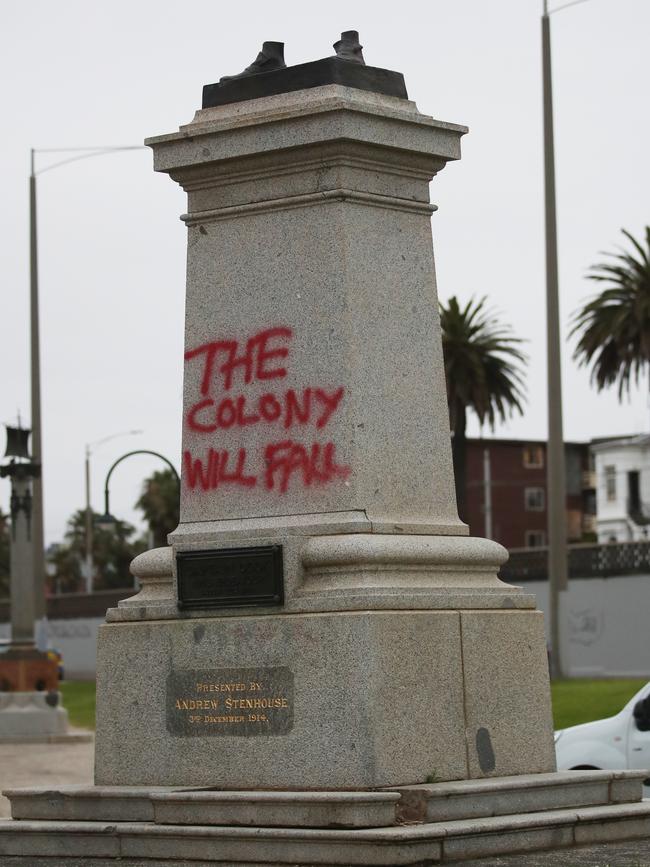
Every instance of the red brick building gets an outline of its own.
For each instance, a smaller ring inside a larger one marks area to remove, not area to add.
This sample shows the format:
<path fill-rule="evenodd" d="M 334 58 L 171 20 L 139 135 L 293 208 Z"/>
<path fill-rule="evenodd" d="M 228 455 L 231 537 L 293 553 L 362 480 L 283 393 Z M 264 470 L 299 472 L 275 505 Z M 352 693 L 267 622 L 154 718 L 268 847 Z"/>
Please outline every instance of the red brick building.
<path fill-rule="evenodd" d="M 469 523 L 471 535 L 490 537 L 508 548 L 535 547 L 547 545 L 546 441 L 533 441 L 490 439 L 467 439 L 467 483 L 465 520 Z M 569 541 L 574 542 L 593 540 L 595 528 L 595 477 L 590 460 L 589 443 L 565 443 L 566 479 L 567 532 Z M 486 475 L 488 479 L 491 496 L 486 497 Z M 491 501 L 491 512 L 485 508 Z"/>

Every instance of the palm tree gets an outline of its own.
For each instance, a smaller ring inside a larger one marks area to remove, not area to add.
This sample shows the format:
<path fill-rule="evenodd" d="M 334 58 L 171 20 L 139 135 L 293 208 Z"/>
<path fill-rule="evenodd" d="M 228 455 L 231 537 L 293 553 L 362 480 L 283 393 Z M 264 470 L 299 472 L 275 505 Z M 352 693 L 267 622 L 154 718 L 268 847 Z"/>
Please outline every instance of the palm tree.
<path fill-rule="evenodd" d="M 594 296 L 580 309 L 574 313 L 571 334 L 580 336 L 573 356 L 581 366 L 592 364 L 591 378 L 599 391 L 618 382 L 618 395 L 620 400 L 625 392 L 629 393 L 632 378 L 637 385 L 640 374 L 650 361 L 650 225 L 645 230 L 645 248 L 626 229 L 621 230 L 634 248 L 632 252 L 603 253 L 612 260 L 592 266 L 587 275 L 589 279 L 608 284 L 601 293 Z"/>
<path fill-rule="evenodd" d="M 463 309 L 454 295 L 446 305 L 440 304 L 442 339 L 452 440 L 452 453 L 459 515 L 464 519 L 466 487 L 466 432 L 467 410 L 471 409 L 477 416 L 481 425 L 487 421 L 493 430 L 496 420 L 504 421 L 515 412 L 523 413 L 524 384 L 522 367 L 528 359 L 518 346 L 524 341 L 513 336 L 510 326 L 500 323 L 494 313 L 485 308 L 486 298 L 470 300 Z"/>
<path fill-rule="evenodd" d="M 109 530 L 96 525 L 93 534 L 93 558 L 97 571 L 95 582 L 96 589 L 124 588 L 133 586 L 133 579 L 129 567 L 131 560 L 145 549 L 145 544 L 139 540 L 132 541 L 135 530 L 129 523 L 117 520 Z M 79 509 L 68 520 L 63 543 L 56 546 L 51 555 L 50 560 L 54 567 L 53 586 L 63 592 L 79 592 L 82 586 L 81 565 L 85 556 L 86 532 L 86 509 Z M 101 517 L 93 513 L 94 522 Z"/>
<path fill-rule="evenodd" d="M 154 472 L 149 478 L 145 479 L 141 495 L 136 505 L 143 513 L 153 535 L 153 546 L 167 546 L 167 537 L 179 524 L 179 501 L 180 495 L 178 479 L 170 469 L 165 470 Z"/>

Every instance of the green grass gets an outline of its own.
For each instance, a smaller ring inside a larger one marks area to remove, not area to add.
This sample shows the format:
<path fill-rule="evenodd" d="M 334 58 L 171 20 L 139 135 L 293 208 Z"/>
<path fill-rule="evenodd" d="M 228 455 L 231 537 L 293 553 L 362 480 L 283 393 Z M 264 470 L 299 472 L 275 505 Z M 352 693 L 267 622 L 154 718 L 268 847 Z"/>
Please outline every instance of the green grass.
<path fill-rule="evenodd" d="M 558 729 L 611 716 L 619 712 L 627 702 L 647 681 L 643 679 L 576 679 L 552 682 L 552 695 L 554 726 Z"/>
<path fill-rule="evenodd" d="M 625 704 L 645 683 L 645 679 L 603 679 L 593 680 L 574 679 L 553 682 L 552 687 L 553 715 L 555 728 L 561 728 L 611 716 L 620 711 Z M 64 705 L 68 711 L 71 724 L 76 727 L 95 729 L 95 681 L 68 681 L 61 684 Z"/>
<path fill-rule="evenodd" d="M 95 681 L 65 681 L 60 684 L 64 707 L 68 710 L 70 724 L 75 727 L 90 729 L 95 729 Z"/>

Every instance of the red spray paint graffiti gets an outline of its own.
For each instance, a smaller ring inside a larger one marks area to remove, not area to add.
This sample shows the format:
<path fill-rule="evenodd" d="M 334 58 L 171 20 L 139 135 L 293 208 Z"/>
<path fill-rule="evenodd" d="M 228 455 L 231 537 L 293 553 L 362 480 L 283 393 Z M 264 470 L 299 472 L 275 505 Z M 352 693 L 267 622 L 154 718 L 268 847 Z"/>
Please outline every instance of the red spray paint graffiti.
<path fill-rule="evenodd" d="M 318 431 L 326 427 L 341 405 L 345 394 L 344 386 L 270 389 L 257 397 L 247 394 L 246 387 L 259 381 L 282 380 L 287 377 L 292 330 L 284 325 L 259 331 L 245 341 L 221 340 L 206 343 L 185 352 L 186 362 L 200 361 L 199 399 L 187 411 L 185 421 L 189 430 L 199 434 L 211 435 L 223 430 L 248 428 L 258 425 L 274 426 L 284 431 L 312 428 Z M 230 485 L 249 489 L 258 486 L 283 495 L 294 484 L 307 488 L 349 478 L 351 468 L 337 463 L 334 442 L 304 444 L 294 439 L 284 438 L 262 444 L 260 454 L 264 468 L 257 476 L 250 467 L 255 462 L 245 446 L 233 449 L 208 447 L 200 458 L 185 450 L 183 480 L 191 490 L 207 491 Z"/>

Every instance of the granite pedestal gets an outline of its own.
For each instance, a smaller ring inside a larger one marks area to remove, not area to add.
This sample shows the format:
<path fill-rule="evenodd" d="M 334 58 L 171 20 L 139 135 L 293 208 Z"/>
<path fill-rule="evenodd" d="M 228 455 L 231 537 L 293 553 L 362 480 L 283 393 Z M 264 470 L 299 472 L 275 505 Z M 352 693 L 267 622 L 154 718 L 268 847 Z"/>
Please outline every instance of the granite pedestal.
<path fill-rule="evenodd" d="M 238 789 L 254 770 L 259 788 L 361 788 L 551 770 L 555 768 L 543 627 L 532 597 L 496 578 L 506 552 L 490 540 L 470 539 L 456 512 L 430 226 L 429 180 L 450 160 L 458 159 L 464 127 L 423 116 L 408 99 L 327 83 L 319 87 L 204 109 L 177 133 L 150 139 L 156 169 L 170 174 L 188 192 L 188 251 L 181 524 L 171 537 L 172 555 L 150 601 L 145 596 L 110 612 L 99 637 L 96 777 L 101 785 L 211 785 Z M 245 597 L 233 605 L 178 606 L 184 598 L 183 566 L 194 557 L 194 594 L 219 583 L 209 553 L 272 550 L 282 550 L 281 596 L 263 606 Z M 163 553 L 149 553 L 133 566 L 139 578 L 157 568 Z"/>
<path fill-rule="evenodd" d="M 538 611 L 514 607 L 532 602 L 515 588 L 505 588 L 489 573 L 492 548 L 485 540 L 460 539 L 468 554 L 465 572 L 445 572 L 444 553 L 434 540 L 421 550 L 416 579 L 402 566 L 404 537 L 375 537 L 384 546 L 383 567 L 372 563 L 376 595 L 361 593 L 369 578 L 359 565 L 369 553 L 353 543 L 367 541 L 365 537 L 341 536 L 330 539 L 351 546 L 346 560 L 356 557 L 360 588 L 352 586 L 353 567 L 348 561 L 342 579 L 328 571 L 329 590 L 305 590 L 307 612 L 299 595 L 286 613 L 201 612 L 171 619 L 175 607 L 170 548 L 141 555 L 133 564 L 143 590 L 108 613 L 109 623 L 99 629 L 96 782 L 102 785 L 206 785 L 240 789 L 254 766 L 256 787 L 302 789 L 361 788 L 554 770 L 542 617 Z M 313 538 L 295 542 L 312 566 Z M 348 610 L 326 611 L 328 594 L 340 604 L 348 600 Z M 460 605 L 465 597 L 472 608 L 431 608 L 437 601 Z M 271 697 L 286 706 L 267 708 Z M 349 604 L 361 594 L 364 608 Z M 315 601 L 314 594 L 323 610 L 313 612 Z"/>

